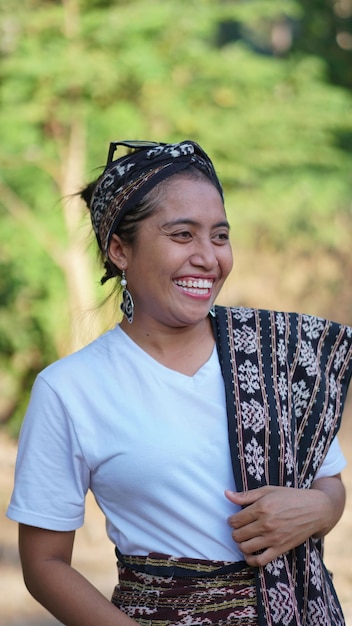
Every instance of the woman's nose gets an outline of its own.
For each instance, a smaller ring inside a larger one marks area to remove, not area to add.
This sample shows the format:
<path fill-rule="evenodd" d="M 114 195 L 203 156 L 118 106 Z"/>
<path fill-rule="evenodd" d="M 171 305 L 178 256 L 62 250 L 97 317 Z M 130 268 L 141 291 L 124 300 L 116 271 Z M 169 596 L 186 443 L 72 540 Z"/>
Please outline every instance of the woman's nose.
<path fill-rule="evenodd" d="M 197 266 L 201 266 L 209 269 L 213 268 L 218 264 L 217 259 L 216 252 L 213 243 L 209 240 L 205 241 L 203 240 L 199 242 L 191 257 L 191 261 L 193 265 Z"/>

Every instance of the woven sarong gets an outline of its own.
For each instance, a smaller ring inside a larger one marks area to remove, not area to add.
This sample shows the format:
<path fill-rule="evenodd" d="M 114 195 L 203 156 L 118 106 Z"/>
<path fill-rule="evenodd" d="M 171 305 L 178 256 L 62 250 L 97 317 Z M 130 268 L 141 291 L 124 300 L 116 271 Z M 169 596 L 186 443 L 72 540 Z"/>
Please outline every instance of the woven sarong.
<path fill-rule="evenodd" d="M 227 626 L 231 625 L 242 626 L 257 626 L 256 593 L 254 571 L 243 562 L 237 563 L 178 558 L 152 553 L 146 557 L 119 556 L 119 584 L 115 587 L 112 598 L 112 603 L 142 626 L 179 626 L 206 625 Z"/>
<path fill-rule="evenodd" d="M 245 491 L 269 485 L 310 489 L 316 473 L 321 466 L 340 425 L 343 407 L 352 373 L 352 328 L 312 316 L 244 308 L 232 308 L 216 307 L 216 317 L 212 319 L 226 391 L 230 446 L 234 474 L 238 491 Z M 345 626 L 344 616 L 331 579 L 323 562 L 322 543 L 309 538 L 304 543 L 256 570 L 258 620 L 259 626 Z"/>

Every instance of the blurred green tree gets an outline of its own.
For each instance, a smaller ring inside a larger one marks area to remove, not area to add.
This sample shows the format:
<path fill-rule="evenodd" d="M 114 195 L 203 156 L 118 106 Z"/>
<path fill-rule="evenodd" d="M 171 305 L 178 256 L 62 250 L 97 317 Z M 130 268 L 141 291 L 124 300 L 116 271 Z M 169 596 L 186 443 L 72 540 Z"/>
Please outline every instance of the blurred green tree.
<path fill-rule="evenodd" d="M 326 65 L 328 76 L 332 83 L 352 89 L 352 0 L 309 0 L 298 0 L 301 8 L 301 17 L 293 45 L 294 50 L 307 54 L 313 55 L 323 59 Z"/>
<path fill-rule="evenodd" d="M 103 165 L 110 139 L 142 138 L 172 141 L 189 137 L 201 143 L 213 158 L 224 185 L 239 267 L 236 283 L 225 294 L 234 303 L 266 305 L 275 290 L 283 294 L 281 306 L 291 303 L 288 291 L 308 310 L 317 297 L 325 315 L 338 311 L 338 318 L 348 318 L 351 292 L 341 296 L 345 272 L 351 270 L 350 248 L 351 204 L 351 155 L 348 149 L 352 128 L 350 92 L 343 87 L 329 84 L 327 60 L 302 49 L 296 51 L 290 39 L 291 28 L 305 19 L 303 3 L 293 1 L 251 0 L 247 2 L 212 0 L 57 0 L 23 0 L 20 12 L 14 0 L 0 0 L 0 123 L 2 131 L 0 214 L 1 218 L 0 284 L 0 415 L 19 424 L 33 378 L 47 363 L 94 337 L 107 323 L 98 310 L 90 314 L 96 300 L 99 275 L 87 232 L 87 220 L 75 194 L 85 181 L 98 175 L 97 164 Z M 334 300 L 339 293 L 339 309 Z"/>

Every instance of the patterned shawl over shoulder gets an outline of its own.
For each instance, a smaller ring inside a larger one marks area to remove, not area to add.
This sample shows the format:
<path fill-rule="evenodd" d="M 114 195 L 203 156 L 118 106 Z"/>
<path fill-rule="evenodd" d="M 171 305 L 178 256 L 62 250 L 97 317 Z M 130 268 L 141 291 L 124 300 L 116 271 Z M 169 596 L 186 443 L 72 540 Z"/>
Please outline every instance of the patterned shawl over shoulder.
<path fill-rule="evenodd" d="M 252 309 L 216 307 L 216 315 L 213 323 L 226 391 L 229 434 L 233 468 L 238 488 L 244 490 L 258 488 L 267 484 L 309 489 L 340 426 L 343 407 L 352 370 L 352 328 L 347 327 L 312 316 Z M 344 618 L 331 579 L 323 563 L 321 543 L 310 539 L 304 544 L 274 560 L 257 572 L 259 626 L 343 626 Z"/>

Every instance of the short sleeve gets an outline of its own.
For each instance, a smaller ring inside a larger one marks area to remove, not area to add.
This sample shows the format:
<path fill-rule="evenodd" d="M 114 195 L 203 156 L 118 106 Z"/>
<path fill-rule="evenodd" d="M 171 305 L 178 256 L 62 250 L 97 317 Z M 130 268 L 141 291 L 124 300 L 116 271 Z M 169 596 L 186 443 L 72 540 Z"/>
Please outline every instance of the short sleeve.
<path fill-rule="evenodd" d="M 15 472 L 15 485 L 7 514 L 9 518 L 21 523 L 51 530 L 62 531 L 74 530 L 83 525 L 85 496 L 89 487 L 90 473 L 84 458 L 72 423 L 61 400 L 42 375 L 39 375 L 34 384 L 29 405 L 24 420 L 20 434 Z"/>
<path fill-rule="evenodd" d="M 325 458 L 321 466 L 316 474 L 315 479 L 332 476 L 338 474 L 346 467 L 347 463 L 344 455 L 342 451 L 337 436 L 333 440 Z"/>

